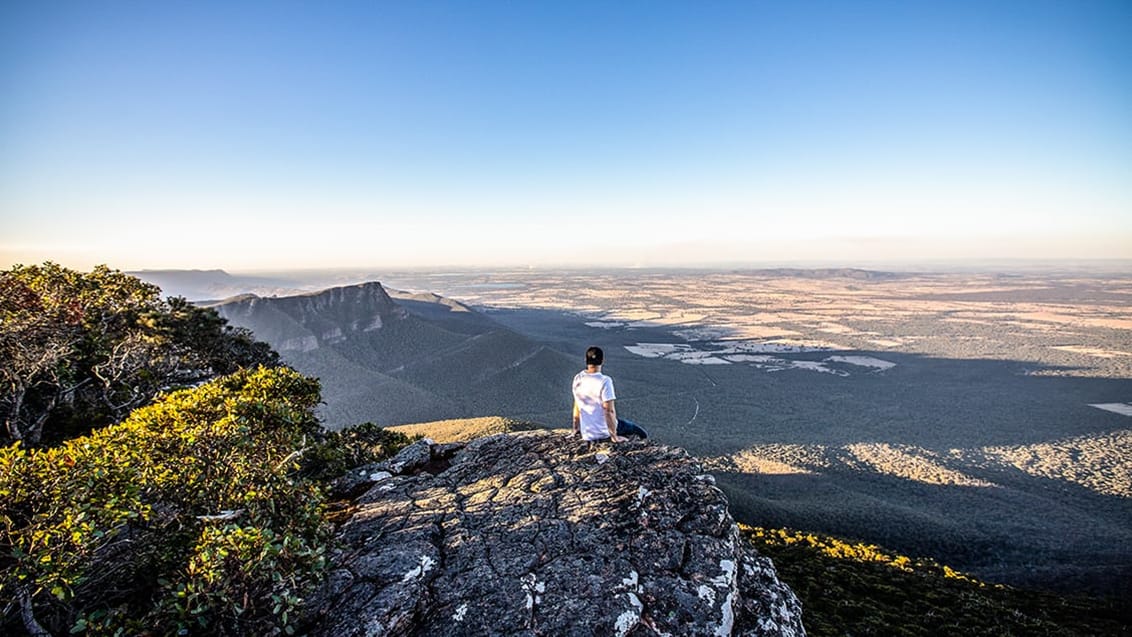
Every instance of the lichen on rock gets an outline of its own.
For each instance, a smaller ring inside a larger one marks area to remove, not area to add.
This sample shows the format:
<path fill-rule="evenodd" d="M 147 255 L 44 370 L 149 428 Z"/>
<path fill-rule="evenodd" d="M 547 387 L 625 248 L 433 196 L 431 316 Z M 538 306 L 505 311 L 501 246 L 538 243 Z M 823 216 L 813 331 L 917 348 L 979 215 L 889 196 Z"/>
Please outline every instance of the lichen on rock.
<path fill-rule="evenodd" d="M 724 495 L 684 451 L 646 442 L 596 446 L 552 432 L 536 431 L 487 436 L 463 445 L 414 445 L 412 463 L 389 462 L 383 469 L 397 474 L 382 480 L 357 499 L 357 512 L 339 529 L 343 547 L 335 557 L 332 574 L 310 602 L 309 631 L 315 635 L 647 635 L 804 635 L 798 598 L 777 577 L 772 564 L 741 539 Z"/>

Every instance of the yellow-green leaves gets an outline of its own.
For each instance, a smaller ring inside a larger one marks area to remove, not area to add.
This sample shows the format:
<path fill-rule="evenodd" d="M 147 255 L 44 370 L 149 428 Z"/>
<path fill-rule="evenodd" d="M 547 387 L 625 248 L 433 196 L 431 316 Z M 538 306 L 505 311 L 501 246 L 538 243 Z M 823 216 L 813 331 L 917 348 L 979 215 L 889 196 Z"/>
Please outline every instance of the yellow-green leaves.
<path fill-rule="evenodd" d="M 322 493 L 314 483 L 295 479 L 292 455 L 321 430 L 312 412 L 319 399 L 318 383 L 291 370 L 262 368 L 239 372 L 193 389 L 171 393 L 152 405 L 133 412 L 125 421 L 45 451 L 14 445 L 0 450 L 0 597 L 30 594 L 38 621 L 55 633 L 113 634 L 117 629 L 171 632 L 192 623 L 194 633 L 265 634 L 282 630 L 293 623 L 297 601 L 276 609 L 271 595 L 297 600 L 325 563 L 321 547 L 327 536 L 321 513 Z M 210 522 L 218 512 L 240 509 L 242 513 L 232 522 Z"/>

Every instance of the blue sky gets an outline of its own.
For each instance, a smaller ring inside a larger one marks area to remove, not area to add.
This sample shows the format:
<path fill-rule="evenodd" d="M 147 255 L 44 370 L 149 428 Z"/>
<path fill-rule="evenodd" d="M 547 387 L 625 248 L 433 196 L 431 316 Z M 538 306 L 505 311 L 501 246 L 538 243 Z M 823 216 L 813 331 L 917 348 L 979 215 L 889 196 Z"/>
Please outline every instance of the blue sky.
<path fill-rule="evenodd" d="M 49 259 L 73 266 L 277 268 L 284 267 L 468 265 L 668 265 L 810 260 L 853 262 L 947 258 L 1132 258 L 1132 3 L 1126 2 L 456 2 L 12 2 L 0 4 L 0 265 Z"/>

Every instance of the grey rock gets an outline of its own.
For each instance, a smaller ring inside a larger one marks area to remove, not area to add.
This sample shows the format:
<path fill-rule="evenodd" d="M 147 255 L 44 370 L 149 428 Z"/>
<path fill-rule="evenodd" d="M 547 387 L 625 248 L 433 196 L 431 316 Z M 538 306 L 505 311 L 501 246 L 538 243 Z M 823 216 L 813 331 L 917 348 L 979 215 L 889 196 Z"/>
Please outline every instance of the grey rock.
<path fill-rule="evenodd" d="M 380 462 L 363 465 L 355 468 L 331 482 L 329 492 L 331 498 L 351 497 L 387 480 L 395 475 L 413 473 L 435 461 L 445 464 L 454 451 L 450 445 L 436 445 L 430 440 L 426 438 L 404 447 L 392 458 Z"/>
<path fill-rule="evenodd" d="M 432 448 L 434 444 L 430 439 L 424 438 L 409 445 L 400 450 L 394 457 L 379 464 L 383 465 L 386 470 L 393 474 L 411 473 L 429 463 L 432 458 Z"/>
<path fill-rule="evenodd" d="M 332 499 L 347 497 L 363 492 L 377 483 L 387 479 L 393 475 L 386 468 L 385 463 L 370 463 L 352 469 L 345 474 L 332 481 L 329 486 L 329 494 Z"/>
<path fill-rule="evenodd" d="M 334 571 L 308 604 L 307 630 L 314 635 L 337 636 L 370 635 L 804 635 L 800 604 L 791 590 L 778 579 L 772 563 L 743 541 L 728 511 L 725 496 L 685 452 L 644 441 L 594 446 L 554 433 L 538 431 L 496 435 L 478 439 L 461 448 L 447 445 L 443 453 L 450 456 L 439 471 L 393 476 L 378 482 L 357 500 L 358 510 L 339 530 L 343 549 L 333 557 Z M 418 448 L 404 466 L 437 469 L 436 449 L 426 457 Z"/>

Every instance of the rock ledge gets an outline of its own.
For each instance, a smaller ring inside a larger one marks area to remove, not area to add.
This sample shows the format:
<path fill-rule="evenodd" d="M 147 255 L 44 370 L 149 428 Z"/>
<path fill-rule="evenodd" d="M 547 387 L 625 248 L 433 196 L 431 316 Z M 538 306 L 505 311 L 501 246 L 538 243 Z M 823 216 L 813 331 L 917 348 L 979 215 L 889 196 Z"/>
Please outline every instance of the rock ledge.
<path fill-rule="evenodd" d="M 798 599 L 778 578 L 771 562 L 741 540 L 723 494 L 695 460 L 681 450 L 643 442 L 596 446 L 549 431 L 489 435 L 464 445 L 432 445 L 426 440 L 412 445 L 377 471 L 363 472 L 375 482 L 357 501 L 358 509 L 339 531 L 344 547 L 333 559 L 334 570 L 321 590 L 310 601 L 309 631 L 316 635 L 804 635 Z"/>

